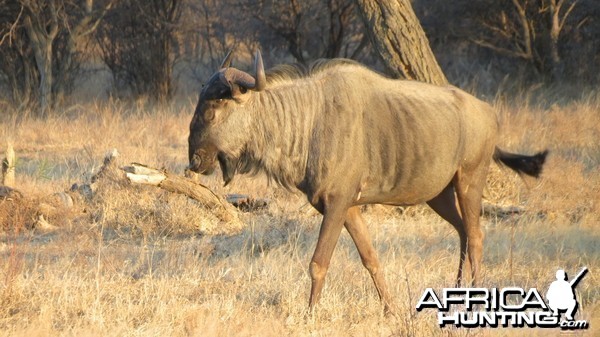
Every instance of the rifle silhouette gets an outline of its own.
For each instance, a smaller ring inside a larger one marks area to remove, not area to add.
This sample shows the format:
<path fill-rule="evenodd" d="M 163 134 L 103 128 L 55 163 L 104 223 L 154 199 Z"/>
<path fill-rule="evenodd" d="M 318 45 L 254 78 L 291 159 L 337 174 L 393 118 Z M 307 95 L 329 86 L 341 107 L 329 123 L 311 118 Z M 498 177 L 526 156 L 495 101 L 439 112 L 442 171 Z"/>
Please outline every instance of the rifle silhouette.
<path fill-rule="evenodd" d="M 577 284 L 583 277 L 588 272 L 588 268 L 586 267 L 584 267 L 569 283 L 572 289 L 573 288 L 577 285 Z"/>

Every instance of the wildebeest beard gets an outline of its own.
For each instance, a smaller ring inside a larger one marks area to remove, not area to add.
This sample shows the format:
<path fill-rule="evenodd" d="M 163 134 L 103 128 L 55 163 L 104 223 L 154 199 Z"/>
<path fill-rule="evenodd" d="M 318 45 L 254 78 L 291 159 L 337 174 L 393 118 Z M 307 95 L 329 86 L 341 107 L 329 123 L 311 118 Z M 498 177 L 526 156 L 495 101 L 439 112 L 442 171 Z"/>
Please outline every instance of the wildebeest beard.
<path fill-rule="evenodd" d="M 259 170 L 258 166 L 252 161 L 252 157 L 246 153 L 244 153 L 238 158 L 233 157 L 229 156 L 222 152 L 220 152 L 217 157 L 222 173 L 224 184 L 226 187 L 231 181 L 236 173 L 244 174 L 247 173 L 256 174 Z"/>
<path fill-rule="evenodd" d="M 224 185 L 228 185 L 233 178 L 236 172 L 238 160 L 235 158 L 229 157 L 223 153 L 219 153 L 217 157 L 222 173 L 223 177 Z"/>

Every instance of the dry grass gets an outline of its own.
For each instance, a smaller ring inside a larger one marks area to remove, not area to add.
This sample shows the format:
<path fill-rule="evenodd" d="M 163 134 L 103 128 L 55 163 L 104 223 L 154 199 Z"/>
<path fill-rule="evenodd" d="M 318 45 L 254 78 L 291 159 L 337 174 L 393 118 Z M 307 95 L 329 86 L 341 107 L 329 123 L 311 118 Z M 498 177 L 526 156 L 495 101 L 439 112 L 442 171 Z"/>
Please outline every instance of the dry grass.
<path fill-rule="evenodd" d="M 17 186 L 34 201 L 0 201 L 0 218 L 3 222 L 0 240 L 0 336 L 233 336 L 323 336 L 340 335 L 363 336 L 507 336 L 560 334 L 558 330 L 480 329 L 441 329 L 436 326 L 435 313 L 428 311 L 418 313 L 413 309 L 425 287 L 441 288 L 453 284 L 457 259 L 458 239 L 452 228 L 423 206 L 402 210 L 371 206 L 365 213 L 398 309 L 398 317 L 384 317 L 375 290 L 348 235 L 344 233 L 335 252 L 321 303 L 313 315 L 305 313 L 310 283 L 307 267 L 316 240 L 320 218 L 307 206 L 304 198 L 267 185 L 262 179 L 237 178 L 230 188 L 222 188 L 218 177 L 202 178 L 216 193 L 248 193 L 273 200 L 266 211 L 245 216 L 247 227 L 240 229 L 220 224 L 211 213 L 183 197 L 170 195 L 151 188 L 134 188 L 107 182 L 82 208 L 49 220 L 60 229 L 46 233 L 30 227 L 35 220 L 35 200 L 88 179 L 99 167 L 106 149 L 119 148 L 123 162 L 135 161 L 181 173 L 186 163 L 188 125 L 193 105 L 152 110 L 142 103 L 130 106 L 110 103 L 76 108 L 42 122 L 28 118 L 5 118 L 0 125 L 0 141 L 12 140 L 18 157 Z M 587 335 L 598 334 L 600 308 L 600 251 L 598 227 L 600 220 L 600 103 L 597 97 L 546 110 L 497 103 L 503 131 L 502 148 L 529 153 L 547 146 L 552 150 L 542 180 L 522 180 L 506 169 L 492 167 L 489 182 L 491 203 L 523 206 L 527 212 L 507 218 L 484 218 L 486 233 L 484 287 L 514 286 L 546 288 L 560 266 L 572 274 L 585 265 L 591 271 L 577 288 L 581 318 L 592 320 Z"/>

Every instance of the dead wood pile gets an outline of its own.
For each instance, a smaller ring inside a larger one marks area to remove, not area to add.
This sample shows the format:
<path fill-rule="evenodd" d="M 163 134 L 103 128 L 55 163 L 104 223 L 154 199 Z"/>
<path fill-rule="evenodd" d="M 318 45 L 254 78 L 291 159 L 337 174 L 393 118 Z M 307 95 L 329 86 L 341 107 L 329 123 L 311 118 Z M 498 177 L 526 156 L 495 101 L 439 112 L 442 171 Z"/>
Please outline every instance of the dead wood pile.
<path fill-rule="evenodd" d="M 14 187 L 14 152 L 10 145 L 6 152 L 6 157 L 3 163 L 2 185 L 0 185 L 0 206 L 4 205 L 7 209 L 14 208 L 14 202 L 28 205 L 25 211 L 29 213 L 29 227 L 44 230 L 51 230 L 56 228 L 49 219 L 64 216 L 66 212 L 79 208 L 83 209 L 95 194 L 99 186 L 105 181 L 115 182 L 124 187 L 138 185 L 151 185 L 169 193 L 182 195 L 196 202 L 208 211 L 221 222 L 234 225 L 234 227 L 242 227 L 243 223 L 240 219 L 240 212 L 234 205 L 245 207 L 244 211 L 255 209 L 250 203 L 251 198 L 246 196 L 246 202 L 241 202 L 237 197 L 236 202 L 228 203 L 229 197 L 220 197 L 206 186 L 185 177 L 162 170 L 152 168 L 136 163 L 119 167 L 117 163 L 119 155 L 116 149 L 108 152 L 101 167 L 88 183 L 73 184 L 69 189 L 36 199 L 28 197 Z M 265 206 L 267 201 L 263 201 L 259 206 Z M 136 189 L 130 188 L 131 192 L 135 193 Z"/>

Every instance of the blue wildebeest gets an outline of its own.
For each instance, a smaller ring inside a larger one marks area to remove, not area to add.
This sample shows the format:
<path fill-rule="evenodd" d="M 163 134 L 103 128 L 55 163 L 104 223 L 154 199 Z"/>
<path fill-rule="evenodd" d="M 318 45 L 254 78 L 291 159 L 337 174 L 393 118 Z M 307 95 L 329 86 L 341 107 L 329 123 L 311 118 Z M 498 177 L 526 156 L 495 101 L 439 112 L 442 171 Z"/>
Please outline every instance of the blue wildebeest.
<path fill-rule="evenodd" d="M 491 106 L 453 86 L 436 86 L 413 81 L 388 79 L 351 60 L 320 61 L 308 68 L 285 66 L 277 68 L 266 76 L 261 55 L 258 51 L 255 57 L 255 77 L 230 66 L 231 52 L 220 68 L 208 81 L 202 90 L 190 127 L 189 144 L 189 168 L 195 172 L 210 174 L 218 160 L 226 184 L 238 173 L 264 172 L 269 178 L 286 187 L 299 189 L 323 216 L 316 248 L 309 267 L 312 283 L 309 304 L 311 309 L 318 301 L 333 251 L 343 227 L 347 229 L 357 248 L 363 264 L 369 272 L 386 311 L 390 311 L 391 301 L 377 256 L 359 209 L 364 204 L 411 205 L 425 202 L 456 229 L 460 238 L 460 253 L 457 283 L 463 278 L 463 268 L 468 271 L 473 282 L 477 282 L 482 258 L 483 234 L 479 222 L 482 194 L 490 161 L 494 159 L 518 172 L 538 177 L 548 151 L 529 156 L 509 153 L 496 148 L 498 128 L 497 117 Z"/>

